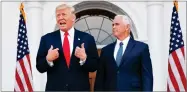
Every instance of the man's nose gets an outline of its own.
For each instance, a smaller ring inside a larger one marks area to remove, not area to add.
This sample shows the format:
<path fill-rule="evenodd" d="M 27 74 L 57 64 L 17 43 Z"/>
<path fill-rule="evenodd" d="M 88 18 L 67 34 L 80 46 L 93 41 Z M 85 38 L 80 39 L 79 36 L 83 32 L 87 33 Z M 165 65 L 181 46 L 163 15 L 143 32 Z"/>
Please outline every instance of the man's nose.
<path fill-rule="evenodd" d="M 63 19 L 63 18 L 62 14 L 59 18 L 59 19 Z"/>

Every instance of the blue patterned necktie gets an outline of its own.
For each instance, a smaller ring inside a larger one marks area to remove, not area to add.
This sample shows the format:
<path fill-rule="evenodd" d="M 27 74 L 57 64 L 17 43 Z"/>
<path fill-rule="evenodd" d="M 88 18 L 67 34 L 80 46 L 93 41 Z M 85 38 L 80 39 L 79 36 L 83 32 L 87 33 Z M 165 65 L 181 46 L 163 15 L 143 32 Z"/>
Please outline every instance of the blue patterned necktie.
<path fill-rule="evenodd" d="M 120 46 L 117 53 L 116 60 L 117 65 L 119 66 L 122 58 L 123 52 L 123 44 L 124 43 L 120 42 Z"/>

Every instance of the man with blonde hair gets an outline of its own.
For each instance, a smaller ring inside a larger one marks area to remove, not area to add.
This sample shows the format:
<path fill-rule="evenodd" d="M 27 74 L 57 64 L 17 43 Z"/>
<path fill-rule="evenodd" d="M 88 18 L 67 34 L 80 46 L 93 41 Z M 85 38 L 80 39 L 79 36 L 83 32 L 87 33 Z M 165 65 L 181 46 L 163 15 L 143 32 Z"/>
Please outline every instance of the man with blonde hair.
<path fill-rule="evenodd" d="M 116 42 L 110 44 L 103 48 L 102 47 L 99 63 L 99 67 L 97 71 L 95 86 L 95 90 L 98 91 L 129 91 L 127 92 L 134 91 L 152 91 L 153 89 L 153 81 L 152 66 L 149 52 L 149 48 L 148 45 L 142 42 L 136 41 L 130 37 L 131 26 L 131 22 L 128 16 L 122 15 L 118 15 L 114 18 L 112 26 L 113 30 L 113 35 L 117 38 Z"/>
<path fill-rule="evenodd" d="M 46 91 L 88 91 L 90 90 L 89 79 L 89 72 L 93 72 L 96 70 L 97 66 L 98 55 L 95 42 L 93 36 L 78 30 L 73 27 L 76 18 L 75 13 L 75 9 L 72 7 L 66 4 L 62 4 L 56 7 L 56 19 L 59 30 L 49 33 L 41 37 L 40 45 L 39 48 L 36 60 L 36 66 L 37 70 L 41 73 L 47 72 L 47 76 Z"/>

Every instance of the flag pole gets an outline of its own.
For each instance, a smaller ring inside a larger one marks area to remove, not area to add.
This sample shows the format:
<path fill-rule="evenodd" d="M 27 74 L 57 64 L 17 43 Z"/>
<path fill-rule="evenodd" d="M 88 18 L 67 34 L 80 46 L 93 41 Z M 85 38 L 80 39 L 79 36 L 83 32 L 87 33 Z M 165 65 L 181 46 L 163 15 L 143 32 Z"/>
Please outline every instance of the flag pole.
<path fill-rule="evenodd" d="M 173 1 L 175 8 L 176 6 L 177 13 L 178 11 L 178 1 L 176 0 Z"/>
<path fill-rule="evenodd" d="M 21 2 L 20 9 L 21 12 L 23 16 L 25 21 L 26 21 L 26 18 L 24 10 L 24 6 L 23 2 Z"/>

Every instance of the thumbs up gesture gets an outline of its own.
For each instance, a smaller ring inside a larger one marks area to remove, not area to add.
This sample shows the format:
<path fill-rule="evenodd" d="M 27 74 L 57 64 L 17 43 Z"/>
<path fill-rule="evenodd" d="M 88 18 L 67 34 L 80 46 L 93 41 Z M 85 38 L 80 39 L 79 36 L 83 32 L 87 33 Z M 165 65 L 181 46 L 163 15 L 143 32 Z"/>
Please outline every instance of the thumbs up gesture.
<path fill-rule="evenodd" d="M 87 57 L 84 46 L 84 43 L 82 43 L 81 46 L 81 48 L 77 46 L 75 50 L 75 56 L 78 58 L 80 58 L 80 60 L 85 61 Z"/>
<path fill-rule="evenodd" d="M 48 55 L 47 53 L 46 59 L 50 62 L 51 62 L 59 57 L 58 49 L 59 50 L 58 48 L 54 49 L 53 48 L 52 44 L 49 50 L 48 51 Z"/>

